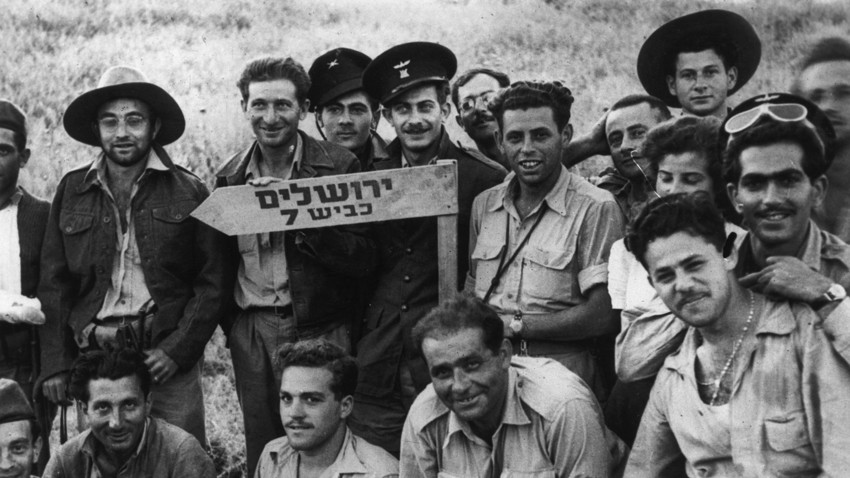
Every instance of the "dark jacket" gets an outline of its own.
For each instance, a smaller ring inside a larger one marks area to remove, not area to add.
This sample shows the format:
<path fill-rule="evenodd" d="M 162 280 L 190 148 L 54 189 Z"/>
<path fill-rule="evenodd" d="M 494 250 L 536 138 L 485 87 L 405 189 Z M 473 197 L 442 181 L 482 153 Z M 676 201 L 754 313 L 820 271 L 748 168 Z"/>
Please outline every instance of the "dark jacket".
<path fill-rule="evenodd" d="M 299 338 L 309 338 L 323 333 L 344 322 L 353 320 L 358 301 L 357 288 L 351 285 L 359 278 L 368 277 L 375 269 L 376 249 L 367 226 L 355 225 L 289 231 L 285 234 L 284 245 L 288 269 L 290 291 Z M 303 156 L 299 169 L 292 172 L 293 180 L 360 172 L 360 165 L 353 153 L 343 147 L 324 141 L 318 141 L 299 131 L 302 140 Z M 246 184 L 245 176 L 249 161 L 258 146 L 256 142 L 246 149 L 231 157 L 216 176 L 216 188 Z M 222 328 L 228 335 L 236 317 L 222 317 Z M 231 240 L 231 250 L 234 257 L 239 257 L 237 240 L 234 236 Z"/>
<path fill-rule="evenodd" d="M 50 203 L 32 195 L 21 187 L 22 196 L 18 204 L 17 217 L 18 238 L 20 246 L 21 286 L 22 295 L 35 298 L 38 286 L 41 250 L 46 226 L 50 209 Z M 15 364 L 27 364 L 27 368 L 33 366 L 30 345 L 33 327 L 26 324 L 11 324 L 0 322 L 0 364 L 8 362 Z"/>
<path fill-rule="evenodd" d="M 376 132 L 372 132 L 367 142 L 360 151 L 355 152 L 360 163 L 361 167 L 361 171 L 369 171 L 374 169 L 373 164 L 377 161 L 381 161 L 388 158 L 388 154 L 386 150 L 387 144 L 384 139 L 379 136 Z"/>
<path fill-rule="evenodd" d="M 413 325 L 438 303 L 437 218 L 431 217 L 383 222 L 375 225 L 375 233 L 380 252 L 377 286 L 365 315 L 365 334 L 358 344 L 358 363 L 360 367 L 358 393 L 377 398 L 384 397 L 394 391 L 399 363 L 403 358 L 411 363 L 414 381 L 419 390 L 430 382 L 422 359 L 415 354 L 410 335 Z M 462 287 L 468 268 L 469 229 L 471 209 L 474 198 L 483 191 L 500 183 L 507 172 L 496 163 L 483 157 L 479 152 L 463 149 L 452 143 L 447 133 L 443 130 L 437 159 L 456 159 L 458 167 L 458 202 L 459 206 L 457 239 L 458 289 Z M 376 171 L 401 168 L 401 145 L 397 138 L 388 147 L 389 158 L 373 163 Z"/>
<path fill-rule="evenodd" d="M 232 268 L 226 255 L 226 236 L 191 217 L 190 213 L 209 195 L 208 190 L 201 180 L 185 168 L 175 165 L 164 151 L 157 146 L 157 153 L 168 171 L 148 170 L 140 179 L 140 186 L 132 202 L 133 219 L 142 267 L 148 289 L 158 308 L 155 318 L 144 326 L 150 331 L 151 346 L 162 349 L 183 371 L 191 368 L 201 356 L 227 304 L 232 288 Z M 117 232 L 112 205 L 98 184 L 95 174 L 88 174 L 90 164 L 67 173 L 59 184 L 52 206 L 42 254 L 42 273 L 39 290 L 47 320 L 42 330 L 42 379 L 68 369 L 77 353 L 74 337 L 93 319 L 101 308 L 111 279 Z"/>

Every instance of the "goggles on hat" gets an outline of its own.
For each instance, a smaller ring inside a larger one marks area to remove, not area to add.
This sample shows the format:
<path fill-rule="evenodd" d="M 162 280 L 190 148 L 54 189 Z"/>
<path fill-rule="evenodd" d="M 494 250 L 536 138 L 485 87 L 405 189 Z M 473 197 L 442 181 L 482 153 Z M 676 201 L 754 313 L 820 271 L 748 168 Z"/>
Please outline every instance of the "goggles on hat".
<path fill-rule="evenodd" d="M 780 122 L 796 122 L 805 120 L 808 114 L 808 110 L 804 105 L 797 103 L 763 103 L 755 107 L 737 114 L 728 119 L 725 125 L 724 129 L 726 133 L 733 134 L 741 132 L 747 129 L 757 122 L 763 116 L 768 116 Z"/>

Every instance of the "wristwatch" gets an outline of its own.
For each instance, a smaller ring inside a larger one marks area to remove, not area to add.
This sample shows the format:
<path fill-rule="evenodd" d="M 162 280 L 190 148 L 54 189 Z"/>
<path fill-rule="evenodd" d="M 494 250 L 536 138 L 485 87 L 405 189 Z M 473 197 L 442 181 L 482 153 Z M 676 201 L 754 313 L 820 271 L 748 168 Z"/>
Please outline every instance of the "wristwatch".
<path fill-rule="evenodd" d="M 832 283 L 826 292 L 820 297 L 811 303 L 811 305 L 814 309 L 818 309 L 830 303 L 841 301 L 847 297 L 847 292 L 840 284 Z"/>

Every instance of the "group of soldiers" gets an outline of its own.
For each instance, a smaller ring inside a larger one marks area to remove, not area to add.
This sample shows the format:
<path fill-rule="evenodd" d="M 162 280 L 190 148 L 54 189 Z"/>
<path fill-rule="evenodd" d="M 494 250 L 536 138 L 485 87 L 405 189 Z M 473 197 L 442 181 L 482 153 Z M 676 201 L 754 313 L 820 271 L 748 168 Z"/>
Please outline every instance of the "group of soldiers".
<path fill-rule="evenodd" d="M 576 476 L 842 476 L 850 466 L 850 245 L 850 41 L 835 36 L 819 40 L 802 57 L 790 92 L 765 92 L 730 108 L 729 97 L 756 74 L 762 51 L 758 33 L 743 16 L 725 10 L 705 10 L 666 22 L 647 38 L 638 57 L 637 74 L 647 93 L 618 98 L 589 132 L 577 136 L 571 124 L 572 91 L 560 81 L 510 81 L 505 73 L 473 67 L 454 79 L 458 61 L 448 47 L 424 41 L 394 46 L 373 59 L 353 49 L 336 48 L 315 59 L 308 71 L 292 58 L 267 57 L 248 62 L 237 81 L 243 113 L 256 139 L 221 165 L 213 187 L 266 186 L 281 181 L 424 166 L 452 158 L 457 167 L 457 296 L 439 301 L 437 218 L 420 218 L 228 237 L 190 215 L 210 194 L 205 182 L 172 160 L 164 147 L 179 139 L 187 125 L 177 100 L 136 69 L 119 65 L 106 70 L 96 87 L 75 99 L 64 112 L 63 127 L 72 138 L 96 149 L 95 160 L 64 175 L 51 204 L 34 197 L 16 183 L 28 160 L 26 115 L 14 103 L 0 103 L 0 476 L 89 477 L 211 477 L 201 381 L 204 348 L 218 326 L 228 339 L 244 426 L 248 474 L 255 477 Z M 51 452 L 46 445 L 54 415 L 72 399 L 77 403 L 82 432 Z M 613 166 L 585 179 L 567 169 L 594 155 L 609 155 Z M 445 128 L 453 107 L 475 150 L 452 142 Z M 298 128 L 311 111 L 323 141 Z M 388 144 L 375 131 L 382 116 L 397 136 Z"/>

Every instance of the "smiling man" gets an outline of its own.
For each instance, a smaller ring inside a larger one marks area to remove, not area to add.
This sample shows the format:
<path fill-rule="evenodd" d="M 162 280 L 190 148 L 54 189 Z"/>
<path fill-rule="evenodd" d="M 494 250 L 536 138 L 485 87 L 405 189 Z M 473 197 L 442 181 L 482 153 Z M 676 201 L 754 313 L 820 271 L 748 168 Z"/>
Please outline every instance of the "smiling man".
<path fill-rule="evenodd" d="M 142 355 L 135 351 L 125 349 L 106 352 L 96 351 L 84 354 L 75 361 L 70 374 L 70 393 L 77 400 L 91 428 L 67 441 L 49 462 L 43 476 L 47 478 L 113 477 L 122 476 L 132 477 L 151 476 L 166 478 L 180 478 L 189 477 L 208 478 L 215 475 L 213 463 L 195 438 L 184 431 L 162 420 L 150 417 L 152 404 L 151 389 L 152 377 Z"/>
<path fill-rule="evenodd" d="M 471 265 L 466 288 L 495 309 L 502 318 L 506 335 L 522 354 L 553 358 L 581 377 L 601 399 L 605 397 L 604 385 L 593 354 L 593 338 L 616 332 L 619 319 L 613 315 L 607 288 L 607 259 L 611 245 L 623 235 L 623 216 L 611 194 L 593 186 L 582 178 L 567 171 L 560 161 L 562 150 L 571 140 L 570 110 L 573 98 L 569 89 L 559 83 L 516 82 L 501 93 L 491 106 L 502 131 L 502 145 L 513 171 L 506 181 L 482 193 L 474 202 L 470 237 Z"/>
<path fill-rule="evenodd" d="M 458 76 L 451 88 L 451 97 L 457 111 L 456 121 L 475 143 L 480 152 L 505 167 L 509 167 L 500 148 L 498 124 L 489 109 L 489 104 L 501 89 L 510 86 L 509 77 L 504 73 L 485 68 L 474 68 Z"/>
<path fill-rule="evenodd" d="M 639 52 L 637 65 L 638 75 L 647 93 L 661 99 L 670 107 L 682 108 L 684 113 L 699 116 L 713 115 L 723 119 L 728 111 L 727 98 L 746 84 L 756 71 L 761 57 L 761 43 L 756 32 L 747 20 L 738 14 L 723 10 L 704 10 L 675 19 L 660 27 L 649 36 Z"/>
<path fill-rule="evenodd" d="M 551 360 L 512 356 L 511 342 L 504 338 L 502 321 L 494 311 L 480 300 L 466 295 L 459 295 L 436 308 L 414 327 L 414 340 L 426 359 L 432 382 L 416 399 L 404 427 L 401 458 L 401 477 L 435 478 L 439 476 L 474 477 L 515 476 L 617 476 L 626 446 L 604 427 L 599 406 L 588 388 L 577 376 Z"/>
<path fill-rule="evenodd" d="M 846 452 L 850 378 L 846 343 L 848 327 L 834 335 L 809 306 L 780 299 L 775 301 L 745 288 L 734 275 L 738 256 L 733 247 L 726 256 L 724 222 L 709 195 L 701 193 L 670 195 L 652 202 L 637 218 L 626 241 L 646 269 L 653 286 L 670 311 L 690 326 L 680 349 L 667 358 L 655 382 L 626 470 L 627 477 L 732 476 L 842 476 L 850 465 L 850 458 Z"/>
<path fill-rule="evenodd" d="M 411 342 L 410 331 L 415 323 L 438 303 L 437 218 L 432 217 L 383 222 L 375 227 L 380 256 L 377 283 L 364 318 L 364 335 L 357 345 L 357 358 L 361 371 L 356 397 L 356 405 L 350 425 L 356 433 L 396 454 L 406 411 L 418 392 L 428 384 L 429 378 L 422 359 Z M 500 182 L 506 174 L 501 167 L 476 151 L 463 149 L 452 143 L 443 125 L 450 115 L 449 81 L 456 71 L 456 58 L 448 48 L 434 43 L 416 42 L 392 47 L 374 59 L 364 71 L 363 84 L 367 92 L 382 103 L 385 118 L 395 130 L 397 137 L 388 147 L 389 158 L 373 163 L 376 171 L 432 165 L 439 159 L 457 160 L 458 188 L 457 264 L 459 283 L 466 274 L 468 265 L 467 253 L 470 209 L 476 195 Z"/>
<path fill-rule="evenodd" d="M 39 435 L 40 428 L 37 423 L 35 415 L 23 390 L 17 382 L 0 377 L 0 478 L 30 478 L 33 464 L 37 460 L 42 439 Z"/>
<path fill-rule="evenodd" d="M 393 478 L 398 476 L 398 461 L 387 452 L 353 434 L 345 423 L 354 406 L 354 394 L 358 372 L 355 360 L 339 347 L 324 340 L 309 340 L 293 344 L 285 344 L 278 352 L 278 359 L 282 369 L 280 392 L 280 413 L 286 436 L 270 441 L 263 450 L 255 478 L 318 477 L 342 476 L 356 478 Z"/>
<path fill-rule="evenodd" d="M 79 352 L 127 346 L 146 353 L 145 362 L 154 378 L 152 414 L 188 431 L 206 446 L 201 364 L 204 349 L 227 303 L 226 291 L 231 287 L 225 236 L 189 215 L 210 194 L 202 181 L 187 169 L 174 164 L 163 146 L 178 140 L 186 128 L 183 113 L 173 97 L 134 68 L 119 66 L 107 69 L 96 88 L 77 97 L 66 109 L 63 120 L 66 132 L 76 141 L 98 148 L 99 153 L 93 162 L 68 172 L 61 181 L 52 204 L 42 252 L 39 293 L 47 320 L 42 330 L 41 373 L 44 394 L 56 403 L 64 401 L 68 369 Z"/>
<path fill-rule="evenodd" d="M 248 472 L 252 475 L 263 445 L 284 434 L 278 410 L 279 370 L 274 359 L 275 350 L 282 344 L 321 336 L 347 350 L 351 349 L 350 329 L 355 318 L 352 313 L 362 301 L 354 284 L 374 271 L 375 249 L 366 227 L 346 226 L 236 236 L 232 241 L 233 253 L 239 260 L 233 297 L 238 308 L 237 315 L 225 317 L 220 326 L 227 335 L 233 361 L 237 393 L 242 407 L 246 438 Z M 229 159 L 216 175 L 216 187 L 226 187 L 247 184 L 262 186 L 272 182 L 359 172 L 360 164 L 353 152 L 341 146 L 311 138 L 298 128 L 309 107 L 310 79 L 303 67 L 293 59 L 268 57 L 252 61 L 245 67 L 237 84 L 242 96 L 241 107 L 255 137 L 252 144 Z"/>
<path fill-rule="evenodd" d="M 370 57 L 358 51 L 347 48 L 335 48 L 318 57 L 309 69 L 311 84 L 308 96 L 311 108 L 315 113 L 316 125 L 328 141 L 344 147 L 355 153 L 359 159 L 362 171 L 371 171 L 373 162 L 387 157 L 385 141 L 377 134 L 376 130 L 380 117 L 378 100 L 366 93 L 362 86 L 362 73 L 371 60 Z"/>
<path fill-rule="evenodd" d="M 828 117 L 836 133 L 835 158 L 826 174 L 829 182 L 829 187 L 822 205 L 816 210 L 815 219 L 821 227 L 838 236 L 846 242 L 850 240 L 850 39 L 839 37 L 826 37 L 818 40 L 807 49 L 799 63 L 799 71 L 795 78 L 791 91 L 815 103 Z"/>

